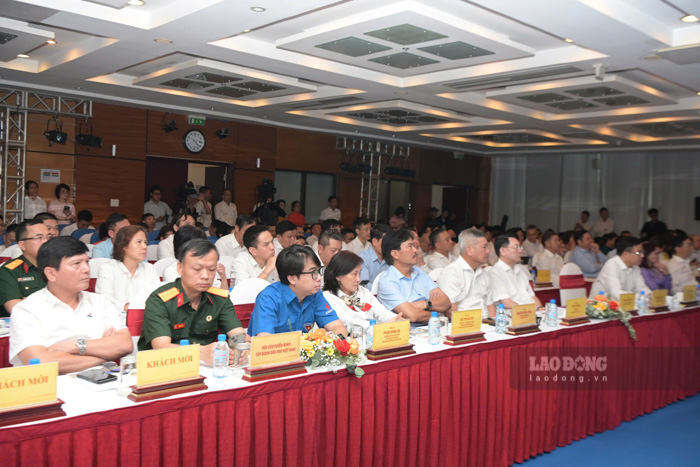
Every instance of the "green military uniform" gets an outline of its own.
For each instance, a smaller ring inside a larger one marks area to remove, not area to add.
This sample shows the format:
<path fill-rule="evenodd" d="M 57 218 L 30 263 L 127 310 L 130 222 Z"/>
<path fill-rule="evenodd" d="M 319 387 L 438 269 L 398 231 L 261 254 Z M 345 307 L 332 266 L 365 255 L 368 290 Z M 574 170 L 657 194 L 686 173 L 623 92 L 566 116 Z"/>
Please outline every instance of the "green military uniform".
<path fill-rule="evenodd" d="M 0 316 L 9 316 L 9 314 L 2 305 L 11 300 L 23 299 L 46 286 L 36 266 L 31 263 L 23 255 L 14 260 L 10 260 L 0 268 Z"/>
<path fill-rule="evenodd" d="M 182 339 L 189 339 L 191 343 L 206 345 L 216 342 L 219 331 L 225 333 L 242 326 L 228 297 L 228 291 L 212 287 L 204 292 L 198 309 L 193 309 L 187 296 L 184 292 L 179 278 L 174 282 L 161 287 L 152 293 L 146 302 L 141 335 L 138 342 L 138 350 L 148 350 L 152 349 L 151 341 L 156 338 L 166 336 L 170 337 L 172 343 L 178 343 Z"/>

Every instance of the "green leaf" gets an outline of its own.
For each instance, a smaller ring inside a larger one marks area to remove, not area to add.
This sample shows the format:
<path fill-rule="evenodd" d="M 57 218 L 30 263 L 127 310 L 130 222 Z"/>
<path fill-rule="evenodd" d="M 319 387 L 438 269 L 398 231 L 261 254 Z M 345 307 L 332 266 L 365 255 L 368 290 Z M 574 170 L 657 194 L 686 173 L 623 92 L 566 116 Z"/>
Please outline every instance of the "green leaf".
<path fill-rule="evenodd" d="M 365 372 L 361 367 L 356 367 L 354 373 L 357 378 L 362 378 L 360 377 L 364 376 Z"/>

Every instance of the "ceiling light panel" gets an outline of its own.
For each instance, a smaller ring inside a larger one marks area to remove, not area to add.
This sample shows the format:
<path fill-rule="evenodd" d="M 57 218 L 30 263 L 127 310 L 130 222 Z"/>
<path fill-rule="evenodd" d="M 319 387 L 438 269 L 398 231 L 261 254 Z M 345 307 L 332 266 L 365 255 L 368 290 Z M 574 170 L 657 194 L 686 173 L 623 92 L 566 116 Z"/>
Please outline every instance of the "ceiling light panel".
<path fill-rule="evenodd" d="M 31 26 L 27 23 L 6 18 L 0 18 L 0 31 L 5 42 L 0 43 L 0 62 L 7 62 L 16 58 L 18 54 L 24 54 L 46 44 L 47 40 L 54 39 L 54 33 L 50 31 Z"/>
<path fill-rule="evenodd" d="M 405 46 L 428 42 L 446 38 L 447 36 L 416 26 L 409 24 L 403 24 L 364 33 L 365 35 L 391 42 Z"/>
<path fill-rule="evenodd" d="M 342 115 L 351 118 L 363 121 L 373 121 L 379 123 L 384 123 L 397 126 L 418 125 L 424 125 L 440 123 L 446 123 L 450 121 L 449 119 L 413 111 L 409 111 L 395 108 L 396 109 L 376 110 L 372 112 L 358 112 L 336 113 L 332 115 Z"/>
<path fill-rule="evenodd" d="M 335 41 L 318 45 L 316 47 L 352 57 L 358 57 L 384 51 L 391 50 L 391 47 L 385 46 L 366 40 L 353 37 L 348 37 Z"/>
<path fill-rule="evenodd" d="M 416 68 L 437 63 L 439 61 L 406 52 L 390 55 L 370 59 L 370 61 L 376 63 L 399 69 L 405 69 Z"/>
<path fill-rule="evenodd" d="M 494 54 L 495 53 L 460 41 L 453 42 L 425 47 L 420 47 L 419 50 L 443 58 L 451 60 L 459 60 L 485 56 Z"/>

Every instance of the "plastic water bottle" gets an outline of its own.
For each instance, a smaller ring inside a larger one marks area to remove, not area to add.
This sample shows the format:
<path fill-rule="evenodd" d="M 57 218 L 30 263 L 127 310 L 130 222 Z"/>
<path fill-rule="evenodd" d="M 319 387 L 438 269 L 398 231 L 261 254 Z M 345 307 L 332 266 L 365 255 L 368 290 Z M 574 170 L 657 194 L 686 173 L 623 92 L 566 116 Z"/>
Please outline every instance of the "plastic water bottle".
<path fill-rule="evenodd" d="M 428 343 L 432 345 L 436 345 L 440 343 L 440 323 L 437 312 L 433 311 L 429 320 L 428 325 Z"/>
<path fill-rule="evenodd" d="M 190 341 L 187 339 L 182 339 L 179 341 L 179 345 L 181 346 L 185 346 L 190 345 Z"/>
<path fill-rule="evenodd" d="M 639 295 L 637 299 L 637 311 L 638 315 L 642 315 L 646 314 L 648 310 L 648 306 L 647 297 L 646 298 L 645 293 L 643 290 L 639 292 Z"/>
<path fill-rule="evenodd" d="M 533 268 L 531 271 L 531 275 L 533 284 L 536 284 L 537 280 L 537 274 L 536 269 Z"/>
<path fill-rule="evenodd" d="M 216 378 L 224 378 L 229 376 L 229 348 L 225 334 L 218 334 L 218 340 L 213 351 L 213 376 Z"/>
<path fill-rule="evenodd" d="M 547 326 L 552 327 L 558 327 L 558 310 L 555 298 L 550 300 L 546 307 L 546 322 Z"/>
<path fill-rule="evenodd" d="M 495 328 L 497 333 L 501 334 L 505 334 L 507 326 L 508 319 L 506 313 L 505 308 L 503 304 L 499 304 L 497 309 L 495 321 Z"/>
<path fill-rule="evenodd" d="M 31 358 L 33 359 L 30 359 L 28 364 L 31 365 L 36 365 L 40 364 L 40 359 L 36 358 Z"/>
<path fill-rule="evenodd" d="M 373 333 L 374 329 L 373 328 L 376 323 L 377 323 L 375 319 L 371 319 L 369 323 L 369 326 L 366 332 L 365 337 L 365 348 L 368 349 L 373 349 Z"/>

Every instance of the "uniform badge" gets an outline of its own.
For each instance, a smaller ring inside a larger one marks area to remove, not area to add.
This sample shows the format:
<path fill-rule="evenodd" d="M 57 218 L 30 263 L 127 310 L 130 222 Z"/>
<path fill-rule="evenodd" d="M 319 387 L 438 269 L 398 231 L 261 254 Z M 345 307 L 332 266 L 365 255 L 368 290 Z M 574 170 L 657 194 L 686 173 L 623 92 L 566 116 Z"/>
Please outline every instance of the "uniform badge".
<path fill-rule="evenodd" d="M 26 264 L 25 262 L 23 266 L 25 274 L 28 273 L 29 269 L 27 262 Z"/>
<path fill-rule="evenodd" d="M 175 330 L 182 329 L 185 327 L 185 323 L 178 323 L 180 324 L 175 324 L 173 327 Z"/>
<path fill-rule="evenodd" d="M 206 321 L 209 322 L 213 321 L 212 320 L 212 316 L 210 315 L 209 315 L 206 317 Z"/>
<path fill-rule="evenodd" d="M 177 296 L 177 307 L 179 307 L 183 305 L 184 303 L 184 295 L 185 294 L 181 293 Z"/>

